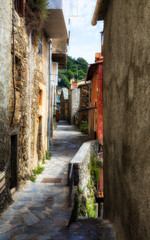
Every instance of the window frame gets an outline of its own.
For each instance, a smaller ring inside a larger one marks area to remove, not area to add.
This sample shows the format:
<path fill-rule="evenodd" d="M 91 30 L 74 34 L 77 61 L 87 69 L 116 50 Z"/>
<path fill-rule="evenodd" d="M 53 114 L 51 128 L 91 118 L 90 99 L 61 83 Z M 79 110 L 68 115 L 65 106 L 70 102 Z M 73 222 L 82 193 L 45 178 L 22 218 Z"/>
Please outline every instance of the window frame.
<path fill-rule="evenodd" d="M 24 0 L 15 0 L 14 3 L 15 9 L 19 16 L 22 17 L 24 16 Z"/>
<path fill-rule="evenodd" d="M 41 36 L 39 43 L 39 52 L 38 52 L 41 57 L 43 53 L 43 41 Z"/>

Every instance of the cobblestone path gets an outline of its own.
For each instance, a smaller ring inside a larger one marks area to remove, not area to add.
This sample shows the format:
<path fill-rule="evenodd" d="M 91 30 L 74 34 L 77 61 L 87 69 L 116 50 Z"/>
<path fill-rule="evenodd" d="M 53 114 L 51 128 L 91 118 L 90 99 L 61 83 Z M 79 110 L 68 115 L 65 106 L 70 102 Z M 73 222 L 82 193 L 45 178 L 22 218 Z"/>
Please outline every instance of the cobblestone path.
<path fill-rule="evenodd" d="M 103 220 L 103 221 L 99 218 L 80 218 L 75 222 L 73 223 L 68 227 L 62 230 L 63 231 L 53 238 L 53 240 L 115 240 L 114 230 L 113 229 L 113 225 L 107 220 Z"/>
<path fill-rule="evenodd" d="M 60 122 L 57 129 L 54 133 L 54 137 L 52 143 L 51 152 L 52 150 L 52 157 L 50 161 L 46 161 L 45 168 L 44 172 L 40 175 L 38 177 L 35 183 L 28 181 L 23 185 L 22 185 L 18 191 L 14 193 L 13 197 L 14 203 L 10 206 L 0 216 L 0 239 L 5 240 L 31 240 L 44 240 L 53 239 L 59 234 L 61 229 L 67 226 L 69 221 L 72 209 L 68 207 L 68 187 L 66 186 L 67 180 L 68 163 L 73 157 L 81 146 L 83 142 L 88 141 L 88 137 L 82 134 L 74 127 L 69 125 L 65 122 Z"/>

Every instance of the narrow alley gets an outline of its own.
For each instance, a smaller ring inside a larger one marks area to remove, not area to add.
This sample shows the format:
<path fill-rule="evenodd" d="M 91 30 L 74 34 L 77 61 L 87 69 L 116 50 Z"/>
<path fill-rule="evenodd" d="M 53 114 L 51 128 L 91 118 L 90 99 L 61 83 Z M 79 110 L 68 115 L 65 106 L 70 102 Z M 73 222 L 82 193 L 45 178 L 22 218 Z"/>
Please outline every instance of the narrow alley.
<path fill-rule="evenodd" d="M 150 240 L 150 138 L 149 134 L 150 128 L 150 51 L 150 0 L 144 1 L 134 0 L 130 1 L 116 0 L 1 0 L 0 9 L 0 153 L 0 240 Z"/>
<path fill-rule="evenodd" d="M 57 234 L 61 228 L 68 225 L 71 214 L 71 208 L 68 208 L 68 194 L 67 179 L 68 163 L 78 150 L 82 143 L 87 140 L 87 136 L 82 134 L 73 126 L 68 125 L 67 122 L 61 122 L 57 129 L 54 133 L 54 137 L 52 141 L 52 155 L 51 160 L 46 162 L 45 169 L 43 173 L 37 177 L 35 184 L 28 180 L 26 184 L 21 186 L 19 190 L 13 194 L 13 198 L 14 202 L 8 209 L 8 210 L 1 214 L 0 219 L 0 239 L 13 239 L 17 240 L 22 239 L 50 239 L 50 237 Z"/>
<path fill-rule="evenodd" d="M 108 234 L 112 233 L 112 226 L 108 225 L 104 222 L 102 224 L 101 219 L 93 219 L 81 218 L 76 222 L 71 224 L 69 228 L 66 226 L 68 226 L 71 215 L 72 208 L 68 206 L 69 189 L 67 183 L 68 164 L 74 156 L 82 144 L 84 142 L 88 140 L 87 135 L 80 133 L 78 129 L 74 126 L 68 125 L 66 121 L 61 121 L 58 125 L 57 129 L 54 133 L 54 137 L 52 141 L 52 155 L 51 160 L 46 161 L 44 172 L 38 176 L 35 184 L 28 180 L 25 185 L 21 185 L 18 191 L 14 193 L 13 197 L 14 203 L 8 207 L 9 208 L 0 215 L 0 239 L 7 240 L 23 240 L 30 239 L 34 240 L 63 239 L 71 240 L 76 239 L 88 239 L 95 240 L 104 238 L 98 238 L 99 233 L 99 229 L 106 234 L 106 229 Z M 107 237 L 103 239 L 115 239 Z M 106 224 L 105 231 L 103 225 Z M 82 227 L 82 233 L 80 232 Z"/>

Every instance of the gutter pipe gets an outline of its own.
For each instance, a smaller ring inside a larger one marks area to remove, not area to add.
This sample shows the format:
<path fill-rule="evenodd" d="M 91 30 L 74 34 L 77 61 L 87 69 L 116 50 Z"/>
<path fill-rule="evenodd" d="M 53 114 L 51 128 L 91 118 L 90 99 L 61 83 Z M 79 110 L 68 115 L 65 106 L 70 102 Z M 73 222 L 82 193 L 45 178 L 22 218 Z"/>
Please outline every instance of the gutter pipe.
<path fill-rule="evenodd" d="M 14 45 L 14 4 L 12 0 L 12 29 L 13 43 L 13 54 L 12 69 L 13 84 L 14 92 L 14 104 L 12 116 L 10 127 L 12 127 L 14 117 L 15 113 L 16 103 L 16 91 L 15 84 L 14 69 L 15 61 L 15 57 L 14 50 L 15 52 Z"/>
<path fill-rule="evenodd" d="M 100 6 L 102 1 L 101 0 L 97 0 L 96 6 L 94 12 L 93 17 L 91 22 L 92 26 L 95 26 L 97 23 L 97 21 L 99 13 Z"/>
<path fill-rule="evenodd" d="M 51 78 L 52 62 L 52 43 L 50 39 L 49 46 L 49 111 L 48 126 L 48 150 L 50 153 L 50 143 L 51 127 Z"/>

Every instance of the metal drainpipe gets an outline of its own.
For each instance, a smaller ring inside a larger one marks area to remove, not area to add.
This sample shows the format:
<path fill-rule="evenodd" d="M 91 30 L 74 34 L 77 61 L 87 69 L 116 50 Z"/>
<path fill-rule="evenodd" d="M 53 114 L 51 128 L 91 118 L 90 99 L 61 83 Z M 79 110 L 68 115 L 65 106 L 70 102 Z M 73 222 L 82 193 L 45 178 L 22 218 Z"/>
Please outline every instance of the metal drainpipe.
<path fill-rule="evenodd" d="M 52 61 L 52 44 L 50 40 L 49 47 L 49 111 L 48 126 L 48 138 L 49 136 L 48 141 L 48 150 L 50 153 L 50 141 L 51 125 L 51 77 Z"/>
<path fill-rule="evenodd" d="M 12 0 L 12 29 L 13 43 L 13 55 L 12 70 L 13 81 L 14 95 L 14 105 L 12 117 L 10 126 L 12 127 L 14 117 L 15 113 L 16 103 L 16 92 L 15 85 L 14 70 L 15 61 L 14 46 L 14 4 Z"/>

